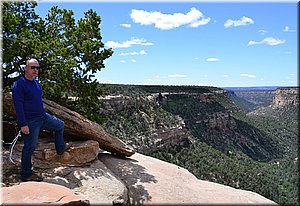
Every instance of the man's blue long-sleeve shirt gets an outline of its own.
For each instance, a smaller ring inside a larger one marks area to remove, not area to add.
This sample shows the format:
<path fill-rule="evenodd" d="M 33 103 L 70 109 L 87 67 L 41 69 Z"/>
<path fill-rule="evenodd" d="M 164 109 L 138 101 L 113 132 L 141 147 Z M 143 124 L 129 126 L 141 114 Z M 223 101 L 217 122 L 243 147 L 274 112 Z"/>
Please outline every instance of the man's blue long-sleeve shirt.
<path fill-rule="evenodd" d="M 23 76 L 18 79 L 18 80 L 14 82 L 14 84 L 12 88 L 12 93 L 13 101 L 16 112 L 19 127 L 26 126 L 28 122 L 35 118 L 40 117 L 45 113 L 42 100 L 42 89 L 40 85 L 37 80 L 29 80 L 27 79 Z"/>

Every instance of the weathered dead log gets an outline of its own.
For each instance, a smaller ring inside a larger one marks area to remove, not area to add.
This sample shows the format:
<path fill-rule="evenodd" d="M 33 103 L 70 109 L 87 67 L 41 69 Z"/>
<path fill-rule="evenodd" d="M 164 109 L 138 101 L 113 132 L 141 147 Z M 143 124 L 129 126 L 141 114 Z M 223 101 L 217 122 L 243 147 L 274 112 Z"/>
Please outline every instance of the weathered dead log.
<path fill-rule="evenodd" d="M 89 140 L 94 140 L 98 142 L 101 149 L 111 152 L 111 153 L 123 156 L 132 156 L 135 152 L 133 148 L 127 145 L 120 139 L 109 134 L 104 130 L 102 126 L 92 121 L 73 111 L 54 102 L 49 100 L 43 99 L 45 111 L 63 120 L 65 124 L 65 135 L 68 135 Z M 16 115 L 12 101 L 12 97 L 11 93 L 5 93 L 3 96 L 3 111 L 15 117 Z"/>

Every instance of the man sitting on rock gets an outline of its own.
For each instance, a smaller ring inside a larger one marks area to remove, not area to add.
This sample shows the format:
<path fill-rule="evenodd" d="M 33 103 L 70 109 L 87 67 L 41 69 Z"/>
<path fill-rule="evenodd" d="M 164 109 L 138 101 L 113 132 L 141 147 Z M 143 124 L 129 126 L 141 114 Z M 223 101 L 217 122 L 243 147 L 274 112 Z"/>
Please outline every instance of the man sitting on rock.
<path fill-rule="evenodd" d="M 21 132 L 23 136 L 24 144 L 22 152 L 21 165 L 21 175 L 20 177 L 22 181 L 42 181 L 43 178 L 33 173 L 32 168 L 32 155 L 36 148 L 40 131 L 43 130 L 53 131 L 55 134 L 55 146 L 57 154 L 62 155 L 69 147 L 69 145 L 65 144 L 63 135 L 64 131 L 64 122 L 56 117 L 49 114 L 44 111 L 42 99 L 42 89 L 39 83 L 36 79 L 40 68 L 39 63 L 36 59 L 31 59 L 26 61 L 25 75 L 21 77 L 16 81 L 14 83 L 12 89 L 12 93 L 15 110 L 17 115 L 18 125 L 21 129 Z"/>

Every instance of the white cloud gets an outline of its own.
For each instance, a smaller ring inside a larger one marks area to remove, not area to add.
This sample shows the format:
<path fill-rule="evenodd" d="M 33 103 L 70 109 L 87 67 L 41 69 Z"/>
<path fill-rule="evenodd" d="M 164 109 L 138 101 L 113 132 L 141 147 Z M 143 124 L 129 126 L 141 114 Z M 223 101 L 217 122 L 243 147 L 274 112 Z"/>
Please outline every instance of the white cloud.
<path fill-rule="evenodd" d="M 210 20 L 210 18 L 204 18 L 203 13 L 198 10 L 195 8 L 191 8 L 189 12 L 185 14 L 184 13 L 164 14 L 160 12 L 155 11 L 151 12 L 140 10 L 133 9 L 131 13 L 131 17 L 133 21 L 133 22 L 138 23 L 142 25 L 150 25 L 154 24 L 155 28 L 157 28 L 163 30 L 168 30 L 173 29 L 179 27 L 183 25 L 188 25 L 191 27 L 199 27 L 199 26 L 207 24 Z"/>
<path fill-rule="evenodd" d="M 120 26 L 127 28 L 131 28 L 131 24 L 120 24 Z"/>
<path fill-rule="evenodd" d="M 119 62 L 124 63 L 125 63 L 125 60 L 122 60 Z"/>
<path fill-rule="evenodd" d="M 202 19 L 199 21 L 194 22 L 189 25 L 191 27 L 196 28 L 200 26 L 208 24 L 210 20 L 210 18 L 205 18 L 207 19 Z"/>
<path fill-rule="evenodd" d="M 144 51 L 146 50 L 141 50 L 139 53 L 139 54 L 144 55 L 148 54 Z"/>
<path fill-rule="evenodd" d="M 288 26 L 284 26 L 286 27 L 282 30 L 285 32 L 295 32 L 297 30 L 291 30 Z"/>
<path fill-rule="evenodd" d="M 207 58 L 207 61 L 210 62 L 215 62 L 220 60 L 217 58 Z"/>
<path fill-rule="evenodd" d="M 170 78 L 184 78 L 188 76 L 186 75 L 176 74 L 172 74 L 167 76 Z"/>
<path fill-rule="evenodd" d="M 255 23 L 254 22 L 251 18 L 243 16 L 241 19 L 237 20 L 233 20 L 229 19 L 224 23 L 224 27 L 228 28 L 231 27 L 243 26 L 251 24 Z"/>
<path fill-rule="evenodd" d="M 285 40 L 276 39 L 272 37 L 268 37 L 259 42 L 255 41 L 252 41 L 252 40 L 248 42 L 249 47 L 250 46 L 253 45 L 264 44 L 268 45 L 273 46 L 285 43 Z"/>
<path fill-rule="evenodd" d="M 121 56 L 134 55 L 144 55 L 148 54 L 144 51 L 146 50 L 142 50 L 138 52 L 134 51 L 135 52 L 121 53 L 117 55 Z"/>
<path fill-rule="evenodd" d="M 289 74 L 290 76 L 294 76 L 296 74 Z"/>
<path fill-rule="evenodd" d="M 134 55 L 138 55 L 140 53 L 136 52 L 130 52 L 126 53 L 122 53 L 118 54 L 120 56 Z"/>
<path fill-rule="evenodd" d="M 138 45 L 149 46 L 154 44 L 150 42 L 148 42 L 145 40 L 144 39 L 132 38 L 131 40 L 127 40 L 127 41 L 121 43 L 113 41 L 107 41 L 105 44 L 106 47 L 113 48 L 128 48 L 134 45 Z"/>
<path fill-rule="evenodd" d="M 226 78 L 230 76 L 226 74 L 222 76 Z"/>
<path fill-rule="evenodd" d="M 240 74 L 240 76 L 245 77 L 252 78 L 256 78 L 256 75 L 250 74 Z"/>
<path fill-rule="evenodd" d="M 131 59 L 131 62 L 136 63 L 137 61 L 135 59 Z"/>
<path fill-rule="evenodd" d="M 258 32 L 262 35 L 266 34 L 267 33 L 269 32 L 265 30 L 259 30 Z"/>

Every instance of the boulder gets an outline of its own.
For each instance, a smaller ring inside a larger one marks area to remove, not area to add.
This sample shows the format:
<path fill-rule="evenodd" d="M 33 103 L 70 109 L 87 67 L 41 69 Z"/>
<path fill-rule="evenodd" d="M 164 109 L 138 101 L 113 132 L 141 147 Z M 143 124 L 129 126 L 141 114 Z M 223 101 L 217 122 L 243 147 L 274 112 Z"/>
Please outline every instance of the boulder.
<path fill-rule="evenodd" d="M 1 205 L 25 205 L 23 204 L 46 205 L 52 204 L 59 205 L 76 205 L 81 206 L 90 205 L 88 200 L 81 195 L 76 194 L 69 189 L 65 187 L 60 185 L 43 182 L 26 182 L 10 187 L 5 187 L 1 188 L 2 198 Z"/>
<path fill-rule="evenodd" d="M 71 146 L 70 148 L 61 155 L 57 155 L 55 148 L 55 144 L 51 142 L 52 143 L 44 144 L 38 144 L 38 146 L 36 150 L 34 156 L 35 154 L 36 159 L 38 159 L 52 164 L 53 162 L 58 163 L 65 163 L 69 165 L 79 165 L 84 164 L 90 162 L 95 159 L 96 159 L 99 152 L 99 144 L 97 141 L 91 140 L 86 140 L 88 141 L 78 142 L 70 142 Z"/>
<path fill-rule="evenodd" d="M 56 154 L 55 145 L 50 139 L 40 138 L 36 149 L 33 155 L 33 166 L 41 168 L 48 168 L 50 164 L 52 167 L 55 165 L 65 164 L 70 166 L 79 165 L 84 165 L 88 163 L 97 158 L 99 151 L 99 143 L 93 140 L 69 142 L 71 145 L 71 147 L 61 155 Z M 22 151 L 23 145 L 23 141 L 19 139 L 13 150 L 12 154 L 12 158 L 14 162 L 18 165 L 20 165 Z M 4 162 L 9 161 L 8 156 L 5 155 Z"/>

